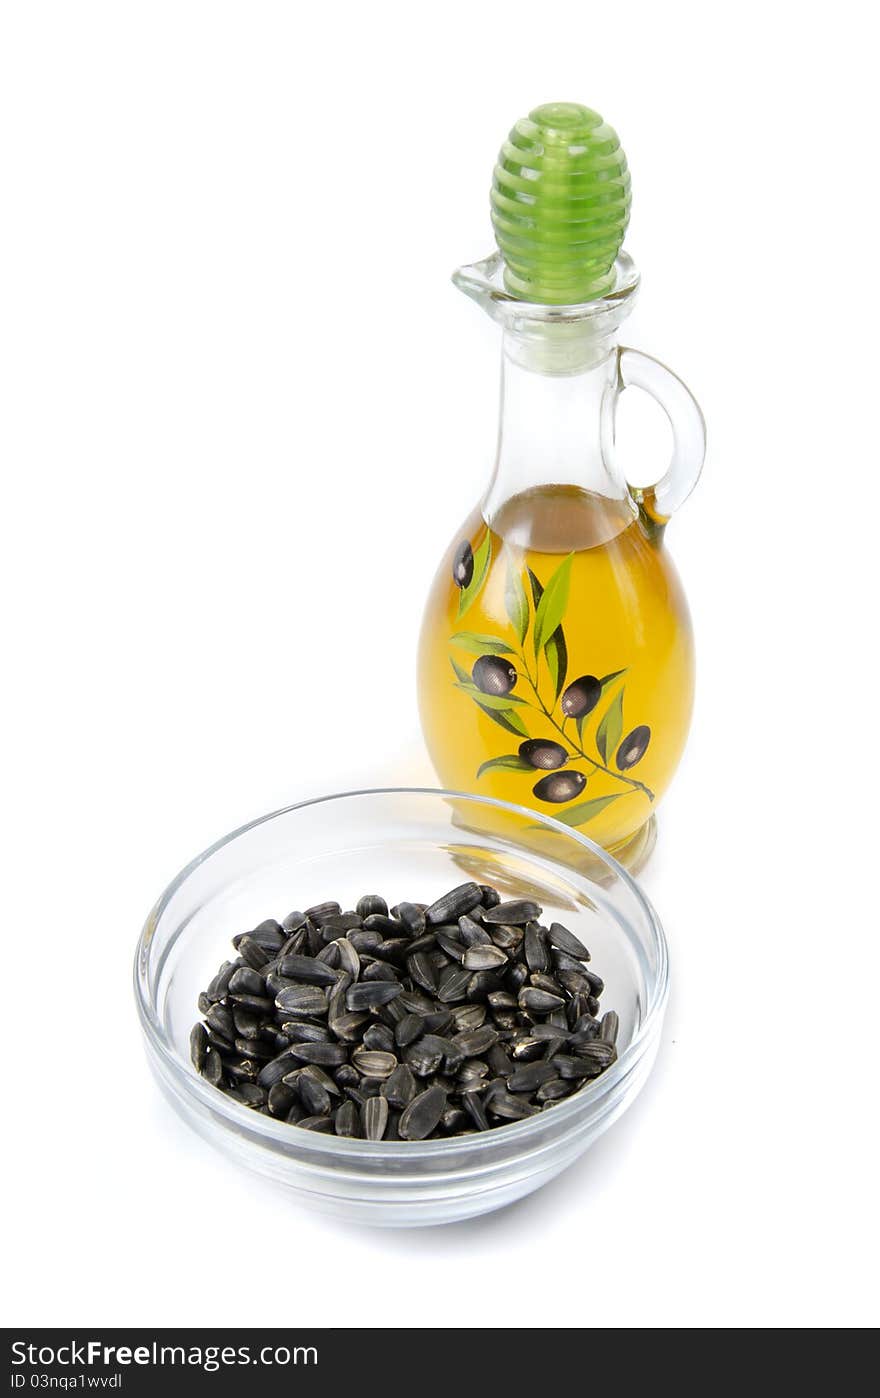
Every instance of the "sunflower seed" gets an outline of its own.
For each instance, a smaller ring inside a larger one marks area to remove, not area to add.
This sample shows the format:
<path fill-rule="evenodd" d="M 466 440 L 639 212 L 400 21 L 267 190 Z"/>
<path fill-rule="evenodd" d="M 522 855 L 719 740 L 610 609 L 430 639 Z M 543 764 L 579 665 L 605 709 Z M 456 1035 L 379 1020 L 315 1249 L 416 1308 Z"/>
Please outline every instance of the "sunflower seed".
<path fill-rule="evenodd" d="M 304 1117 L 297 1122 L 298 1126 L 303 1129 L 329 1134 L 333 1132 L 335 1128 L 333 1118 L 329 1116 L 315 1115 L 314 1116 Z"/>
<path fill-rule="evenodd" d="M 363 1025 L 368 1022 L 369 1016 L 365 1013 L 343 1013 L 338 1015 L 332 1015 L 329 1019 L 329 1029 L 337 1039 L 347 1042 L 358 1042 Z"/>
<path fill-rule="evenodd" d="M 407 1064 L 403 1063 L 398 1065 L 387 1079 L 382 1083 L 381 1092 L 392 1107 L 403 1109 L 412 1101 L 418 1091 L 413 1073 Z"/>
<path fill-rule="evenodd" d="M 434 1130 L 440 1121 L 447 1104 L 447 1095 L 441 1086 L 431 1086 L 415 1097 L 403 1111 L 398 1126 L 401 1138 L 405 1140 L 423 1140 Z"/>
<path fill-rule="evenodd" d="M 479 945 L 488 946 L 493 945 L 489 932 L 466 914 L 458 920 L 458 928 L 460 941 L 466 949 Z"/>
<path fill-rule="evenodd" d="M 464 945 L 451 936 L 445 933 L 439 932 L 436 935 L 436 940 L 439 947 L 451 958 L 460 963 L 463 961 L 466 949 Z"/>
<path fill-rule="evenodd" d="M 369 894 L 361 897 L 356 904 L 356 912 L 364 921 L 370 916 L 375 914 L 388 915 L 388 906 L 385 900 L 379 895 Z"/>
<path fill-rule="evenodd" d="M 413 982 L 431 996 L 437 990 L 438 980 L 436 970 L 426 953 L 417 953 L 408 957 L 406 964 L 410 976 Z"/>
<path fill-rule="evenodd" d="M 294 986 L 280 992 L 276 997 L 275 1004 L 285 1015 L 298 1015 L 306 1017 L 323 1017 L 328 1012 L 328 1002 L 323 990 L 316 986 Z"/>
<path fill-rule="evenodd" d="M 437 997 L 443 1004 L 465 999 L 471 978 L 471 972 L 463 967 L 453 964 L 448 967 L 441 975 L 437 989 Z"/>
<path fill-rule="evenodd" d="M 312 1077 L 298 1071 L 285 1076 L 284 1081 L 287 1086 L 293 1088 L 303 1106 L 310 1115 L 326 1115 L 331 1109 L 331 1097 L 324 1085 Z"/>
<path fill-rule="evenodd" d="M 351 986 L 346 993 L 346 1006 L 349 1011 L 356 1011 L 385 1005 L 398 996 L 403 988 L 399 982 L 388 980 L 374 980 L 366 982 L 362 981 Z"/>
<path fill-rule="evenodd" d="M 427 924 L 435 924 L 456 921 L 460 916 L 469 912 L 481 902 L 482 894 L 478 885 L 470 882 L 458 886 L 440 897 L 426 909 L 425 916 Z"/>
<path fill-rule="evenodd" d="M 299 1062 L 328 1067 L 341 1066 L 348 1058 L 348 1051 L 343 1044 L 328 1042 L 305 1042 L 291 1045 L 289 1052 L 292 1058 Z"/>
<path fill-rule="evenodd" d="M 265 997 L 267 993 L 266 981 L 264 973 L 246 965 L 235 968 L 228 979 L 227 991 L 234 993 L 260 997 Z"/>
<path fill-rule="evenodd" d="M 218 973 L 209 984 L 206 994 L 208 1001 L 213 1002 L 222 1000 L 227 994 L 232 978 L 240 968 L 236 967 L 235 963 L 227 961 L 223 965 Z"/>
<path fill-rule="evenodd" d="M 284 1031 L 291 1043 L 308 1043 L 327 1042 L 329 1038 L 329 1031 L 325 1026 L 313 1023 L 307 1020 L 284 1022 L 283 1027 Z"/>
<path fill-rule="evenodd" d="M 404 1057 L 406 1063 L 417 1077 L 428 1077 L 437 1072 L 440 1068 L 444 1058 L 446 1041 L 434 1035 L 426 1034 L 422 1038 L 405 1050 Z"/>
<path fill-rule="evenodd" d="M 261 1069 L 257 1080 L 260 1086 L 271 1088 L 295 1068 L 295 1061 L 286 1050 L 280 1055 L 264 1065 Z"/>
<path fill-rule="evenodd" d="M 330 945 L 338 948 L 339 965 L 341 969 L 350 975 L 353 982 L 359 978 L 361 967 L 359 955 L 355 947 L 347 937 L 343 937 Z"/>
<path fill-rule="evenodd" d="M 472 1029 L 477 1029 L 485 1022 L 487 1014 L 486 1004 L 482 1003 L 455 1006 L 451 1012 L 451 1017 L 457 1031 L 461 1032 Z M 441 1032 L 435 1029 L 434 1032 Z"/>
<path fill-rule="evenodd" d="M 546 943 L 537 924 L 531 923 L 526 927 L 523 944 L 525 959 L 530 972 L 543 972 L 549 969 L 549 958 Z"/>
<path fill-rule="evenodd" d="M 305 917 L 316 926 L 320 927 L 327 918 L 341 913 L 341 907 L 339 903 L 333 901 L 315 905 L 306 910 Z"/>
<path fill-rule="evenodd" d="M 209 1049 L 208 1036 L 203 1024 L 198 1023 L 193 1026 L 190 1036 L 190 1050 L 191 1060 L 197 1072 L 201 1073 L 204 1067 Z"/>
<path fill-rule="evenodd" d="M 552 993 L 545 990 L 533 987 L 525 987 L 519 992 L 518 1002 L 521 1009 L 538 1014 L 545 1014 L 564 1005 L 564 997 Z"/>
<path fill-rule="evenodd" d="M 537 904 L 528 900 L 513 900 L 506 902 L 502 902 L 484 911 L 483 919 L 487 924 L 504 923 L 515 925 L 523 925 L 540 918 L 542 910 Z"/>
<path fill-rule="evenodd" d="M 423 1018 L 416 1014 L 410 1013 L 397 1023 L 394 1033 L 394 1038 L 398 1047 L 404 1048 L 411 1044 L 424 1032 L 425 1026 Z"/>
<path fill-rule="evenodd" d="M 298 982 L 321 987 L 336 984 L 337 976 L 334 969 L 318 958 L 301 955 L 286 956 L 280 961 L 280 975 Z"/>
<path fill-rule="evenodd" d="M 507 1079 L 508 1092 L 526 1092 L 532 1095 L 541 1085 L 557 1076 L 555 1067 L 550 1063 L 537 1061 L 518 1068 Z"/>
<path fill-rule="evenodd" d="M 263 946 L 249 934 L 244 934 L 237 940 L 237 949 L 244 962 L 250 967 L 258 970 L 272 960 L 272 953 Z"/>
<path fill-rule="evenodd" d="M 388 937 L 393 938 L 399 937 L 403 930 L 402 923 L 386 915 L 378 914 L 371 915 L 364 919 L 363 927 L 365 931 L 379 933 L 382 938 Z"/>
<path fill-rule="evenodd" d="M 357 1138 L 361 1136 L 360 1115 L 356 1106 L 352 1101 L 347 1100 L 338 1107 L 334 1115 L 334 1124 L 335 1134 L 340 1137 Z"/>
<path fill-rule="evenodd" d="M 389 1104 L 385 1097 L 379 1095 L 368 1099 L 364 1104 L 361 1110 L 361 1121 L 364 1135 L 368 1140 L 377 1141 L 383 1138 L 387 1126 L 389 1111 Z"/>
<path fill-rule="evenodd" d="M 399 920 L 410 935 L 414 936 L 424 932 L 426 925 L 425 911 L 418 905 L 406 902 L 402 902 L 392 910 L 392 915 Z"/>
<path fill-rule="evenodd" d="M 247 1038 L 242 1037 L 234 1039 L 234 1050 L 244 1057 L 250 1057 L 255 1059 L 266 1060 L 274 1058 L 274 1049 L 264 1040 L 257 1038 Z"/>
<path fill-rule="evenodd" d="M 615 1045 L 617 1041 L 619 1030 L 619 1018 L 616 1012 L 612 1010 L 604 1014 L 601 1021 L 600 1032 L 600 1036 L 604 1042 Z"/>
<path fill-rule="evenodd" d="M 486 1024 L 485 1026 L 461 1032 L 454 1036 L 451 1042 L 464 1058 L 479 1057 L 492 1047 L 498 1040 L 498 1031 Z"/>
<path fill-rule="evenodd" d="M 387 1079 L 397 1066 L 398 1060 L 393 1053 L 363 1049 L 358 1049 L 352 1055 L 352 1063 L 362 1075 L 368 1078 Z"/>
<path fill-rule="evenodd" d="M 507 964 L 508 959 L 506 953 L 493 945 L 473 945 L 466 950 L 463 960 L 463 967 L 471 971 L 492 970 Z"/>
<path fill-rule="evenodd" d="M 480 1131 L 491 1129 L 485 1106 L 478 1091 L 466 1091 L 462 1093 L 461 1099 L 463 1108 Z"/>

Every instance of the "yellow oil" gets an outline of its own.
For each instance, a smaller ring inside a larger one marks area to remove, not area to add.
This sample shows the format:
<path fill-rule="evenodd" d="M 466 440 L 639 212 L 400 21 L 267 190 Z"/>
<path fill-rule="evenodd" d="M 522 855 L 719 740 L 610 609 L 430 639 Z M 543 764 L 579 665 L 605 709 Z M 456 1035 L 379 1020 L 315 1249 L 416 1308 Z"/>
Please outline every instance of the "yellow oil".
<path fill-rule="evenodd" d="M 622 848 L 649 821 L 678 764 L 688 732 L 693 698 L 693 652 L 690 620 L 681 585 L 655 526 L 635 512 L 631 501 L 614 501 L 570 486 L 534 488 L 506 502 L 489 528 L 476 510 L 451 546 L 436 575 L 425 611 L 419 649 L 419 701 L 426 744 L 443 786 L 493 796 L 539 810 L 581 830 L 609 850 Z M 561 631 L 545 634 L 559 613 Z M 460 561 L 468 541 L 473 564 Z M 547 596 L 536 636 L 542 592 Z"/>

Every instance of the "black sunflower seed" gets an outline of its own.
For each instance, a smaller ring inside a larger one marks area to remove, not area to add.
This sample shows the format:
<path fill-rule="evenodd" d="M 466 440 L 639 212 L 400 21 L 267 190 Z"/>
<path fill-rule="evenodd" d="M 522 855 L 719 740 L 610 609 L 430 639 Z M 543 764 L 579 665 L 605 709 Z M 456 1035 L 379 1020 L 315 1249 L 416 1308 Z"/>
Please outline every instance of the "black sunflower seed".
<path fill-rule="evenodd" d="M 315 905 L 306 910 L 305 917 L 316 926 L 320 927 L 327 918 L 341 913 L 341 906 L 338 902 L 330 901 Z"/>
<path fill-rule="evenodd" d="M 458 921 L 459 938 L 466 949 L 478 945 L 493 945 L 491 936 L 488 930 L 468 915 L 463 915 Z"/>
<path fill-rule="evenodd" d="M 496 970 L 508 963 L 507 953 L 490 943 L 489 945 L 475 945 L 467 948 L 463 961 L 464 968 L 471 971 L 490 970 Z"/>
<path fill-rule="evenodd" d="M 198 1023 L 193 1026 L 190 1036 L 190 1050 L 191 1060 L 198 1073 L 203 1070 L 209 1049 L 208 1036 L 203 1024 Z"/>
<path fill-rule="evenodd" d="M 346 993 L 346 1006 L 349 1011 L 363 1010 L 385 1005 L 398 996 L 403 988 L 399 982 L 391 980 L 371 980 L 353 984 Z"/>
<path fill-rule="evenodd" d="M 281 991 L 276 997 L 275 1004 L 284 1015 L 298 1015 L 308 1017 L 324 1017 L 328 1011 L 328 1002 L 323 990 L 316 986 L 294 986 Z"/>
<path fill-rule="evenodd" d="M 436 969 L 426 953 L 422 952 L 407 957 L 406 966 L 412 981 L 429 995 L 433 995 L 437 989 L 438 979 Z"/>
<path fill-rule="evenodd" d="M 407 1106 L 414 1098 L 418 1090 L 414 1076 L 409 1066 L 404 1063 L 398 1065 L 387 1079 L 381 1084 L 381 1092 L 391 1106 L 401 1110 Z"/>
<path fill-rule="evenodd" d="M 578 937 L 560 923 L 552 922 L 547 935 L 551 945 L 568 954 L 582 961 L 589 961 L 590 953 Z"/>
<path fill-rule="evenodd" d="M 498 1031 L 491 1026 L 487 1025 L 477 1028 L 463 1031 L 454 1036 L 451 1042 L 464 1058 L 479 1057 L 486 1053 L 498 1040 Z"/>
<path fill-rule="evenodd" d="M 447 1104 L 447 1094 L 443 1088 L 435 1085 L 426 1089 L 413 1099 L 402 1112 L 398 1126 L 401 1138 L 405 1140 L 424 1140 L 439 1124 Z"/>
<path fill-rule="evenodd" d="M 469 983 L 471 979 L 472 973 L 462 966 L 452 964 L 442 972 L 437 989 L 437 998 L 444 1003 L 452 1003 L 466 998 Z"/>
<path fill-rule="evenodd" d="M 554 994 L 544 989 L 528 986 L 519 991 L 518 1002 L 521 1009 L 538 1014 L 545 1014 L 564 1005 L 565 1001 L 563 996 Z"/>
<path fill-rule="evenodd" d="M 243 934 L 237 941 L 237 949 L 244 962 L 253 969 L 258 970 L 272 960 L 272 953 L 262 945 L 249 934 Z"/>
<path fill-rule="evenodd" d="M 334 1115 L 334 1129 L 337 1136 L 352 1138 L 359 1138 L 362 1134 L 360 1122 L 360 1115 L 356 1106 L 352 1101 L 347 1100 L 338 1107 Z"/>
<path fill-rule="evenodd" d="M 368 1098 L 361 1110 L 361 1121 L 363 1129 L 363 1133 L 367 1140 L 377 1141 L 383 1138 L 387 1126 L 389 1113 L 389 1105 L 387 1099 L 380 1095 Z"/>
<path fill-rule="evenodd" d="M 378 914 L 388 916 L 388 906 L 384 898 L 379 895 L 369 894 L 361 897 L 356 904 L 356 913 L 364 920 L 373 915 Z"/>
<path fill-rule="evenodd" d="M 283 957 L 279 967 L 281 976 L 306 984 L 320 986 L 335 985 L 337 978 L 336 971 L 319 958 L 301 955 Z"/>
<path fill-rule="evenodd" d="M 286 1051 L 262 1066 L 257 1079 L 259 1084 L 267 1088 L 271 1088 L 295 1068 L 295 1060 Z"/>
<path fill-rule="evenodd" d="M 498 923 L 506 923 L 514 925 L 524 925 L 541 917 L 542 909 L 532 901 L 520 899 L 500 903 L 490 909 L 485 910 L 483 917 L 484 922 L 491 924 Z"/>
<path fill-rule="evenodd" d="M 616 1012 L 612 1010 L 606 1012 L 602 1018 L 600 1028 L 600 1036 L 607 1044 L 616 1045 L 619 1031 L 619 1018 Z"/>
<path fill-rule="evenodd" d="M 303 1043 L 292 1044 L 289 1050 L 290 1056 L 298 1062 L 327 1067 L 338 1067 L 348 1060 L 348 1051 L 343 1044 L 330 1042 L 307 1042 Z"/>
<path fill-rule="evenodd" d="M 358 1049 L 352 1055 L 351 1062 L 361 1074 L 368 1078 L 379 1079 L 387 1079 L 398 1065 L 398 1060 L 393 1053 L 376 1050 Z"/>
<path fill-rule="evenodd" d="M 546 1082 L 557 1076 L 556 1070 L 552 1063 L 537 1061 L 520 1066 L 508 1077 L 507 1082 L 508 1092 L 526 1092 L 531 1094 Z"/>
<path fill-rule="evenodd" d="M 410 935 L 415 936 L 425 931 L 426 921 L 424 909 L 414 903 L 402 902 L 392 910 L 393 917 L 394 915 Z"/>
<path fill-rule="evenodd" d="M 334 1132 L 335 1126 L 333 1118 L 329 1116 L 314 1115 L 314 1116 L 304 1117 L 297 1122 L 298 1126 L 303 1129 L 329 1134 Z"/>
<path fill-rule="evenodd" d="M 394 1033 L 394 1039 L 398 1047 L 405 1048 L 414 1042 L 425 1031 L 425 1023 L 423 1017 L 409 1012 L 396 1026 Z"/>
<path fill-rule="evenodd" d="M 395 1047 L 395 1036 L 393 1031 L 385 1024 L 373 1021 L 365 1031 L 362 1038 L 362 1046 L 367 1049 L 393 1052 Z"/>
<path fill-rule="evenodd" d="M 470 882 L 460 885 L 443 895 L 428 907 L 425 912 L 426 922 L 431 925 L 454 922 L 482 902 L 482 892 L 477 884 Z"/>
<path fill-rule="evenodd" d="M 269 1087 L 267 1101 L 270 1114 L 274 1116 L 285 1117 L 296 1099 L 294 1091 L 285 1083 L 279 1081 Z"/>

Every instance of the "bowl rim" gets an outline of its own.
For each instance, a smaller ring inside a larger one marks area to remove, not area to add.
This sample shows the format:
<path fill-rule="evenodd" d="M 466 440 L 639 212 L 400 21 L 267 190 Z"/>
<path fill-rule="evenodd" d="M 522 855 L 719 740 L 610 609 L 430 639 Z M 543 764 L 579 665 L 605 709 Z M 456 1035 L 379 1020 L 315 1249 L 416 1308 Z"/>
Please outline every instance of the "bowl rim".
<path fill-rule="evenodd" d="M 180 870 L 163 891 L 146 918 L 136 946 L 133 971 L 134 991 L 141 1027 L 149 1046 L 188 1095 L 229 1128 L 241 1127 L 260 1144 L 287 1147 L 291 1164 L 298 1155 L 337 1155 L 342 1160 L 422 1161 L 454 1154 L 488 1154 L 488 1148 L 522 1139 L 524 1146 L 546 1120 L 546 1113 L 470 1135 L 420 1141 L 369 1141 L 310 1131 L 293 1132 L 290 1125 L 230 1099 L 194 1072 L 190 1061 L 177 1052 L 166 1033 L 149 990 L 148 954 L 152 936 L 172 898 L 192 874 L 219 851 L 260 826 L 311 806 L 361 798 L 422 796 L 491 807 L 525 817 L 576 842 L 601 861 L 642 907 L 654 940 L 658 961 L 656 976 L 648 983 L 648 1001 L 642 1021 L 626 1048 L 610 1068 L 552 1108 L 552 1122 L 559 1127 L 572 1115 L 589 1117 L 589 1107 L 601 1105 L 628 1078 L 654 1036 L 656 1026 L 662 1021 L 669 993 L 669 948 L 663 928 L 652 904 L 634 878 L 611 854 L 579 831 L 533 809 L 496 798 L 442 788 L 414 787 L 370 787 L 338 792 L 294 802 L 246 822 L 211 844 Z"/>

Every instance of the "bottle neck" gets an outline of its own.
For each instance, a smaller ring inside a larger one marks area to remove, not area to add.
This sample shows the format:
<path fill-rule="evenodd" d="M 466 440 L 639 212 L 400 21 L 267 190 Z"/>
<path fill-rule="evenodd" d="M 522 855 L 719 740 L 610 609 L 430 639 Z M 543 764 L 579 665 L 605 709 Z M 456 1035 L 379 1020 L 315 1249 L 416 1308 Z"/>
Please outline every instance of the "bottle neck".
<path fill-rule="evenodd" d="M 542 326 L 540 335 L 523 334 L 521 329 L 506 329 L 503 336 L 501 398 L 497 455 L 494 472 L 483 506 L 484 516 L 491 525 L 508 502 L 527 493 L 559 487 L 631 505 L 626 483 L 615 472 L 613 461 L 614 409 L 618 390 L 617 336 L 584 335 L 582 327 L 559 326 Z"/>

